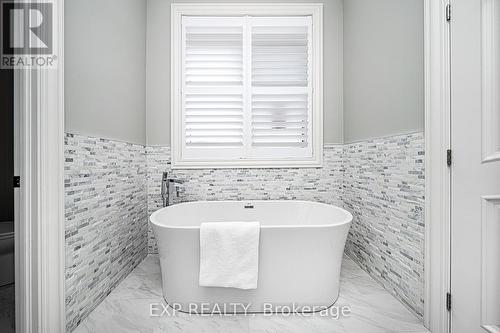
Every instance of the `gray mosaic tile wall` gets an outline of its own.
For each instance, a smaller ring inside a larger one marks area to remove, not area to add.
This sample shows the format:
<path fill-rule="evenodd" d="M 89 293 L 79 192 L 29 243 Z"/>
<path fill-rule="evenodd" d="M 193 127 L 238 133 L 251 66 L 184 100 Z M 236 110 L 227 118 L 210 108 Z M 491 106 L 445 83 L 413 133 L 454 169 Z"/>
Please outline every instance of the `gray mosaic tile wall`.
<path fill-rule="evenodd" d="M 164 171 L 169 172 L 173 178 L 184 180 L 179 198 L 174 198 L 173 203 L 179 202 L 203 200 L 253 200 L 289 199 L 308 200 L 342 205 L 341 197 L 343 181 L 342 162 L 342 145 L 325 146 L 324 153 L 324 168 L 253 169 L 211 169 L 189 170 L 171 170 L 170 159 L 170 147 L 147 147 L 148 202 L 149 214 L 162 207 L 161 192 L 161 176 Z M 150 227 L 149 234 L 149 253 L 157 253 L 156 241 Z"/>
<path fill-rule="evenodd" d="M 66 226 L 65 234 L 66 240 L 66 303 L 67 331 L 71 332 L 111 291 L 119 283 L 147 256 L 147 198 L 145 146 L 70 134 L 65 134 L 65 204 Z"/>
<path fill-rule="evenodd" d="M 424 303 L 424 153 L 424 133 L 415 133 L 347 144 L 344 147 L 344 190 L 343 197 L 344 207 L 352 213 L 354 218 L 350 231 L 346 248 L 346 253 L 390 292 L 410 308 L 416 314 L 422 318 Z"/>
<path fill-rule="evenodd" d="M 323 168 L 170 170 L 170 147 L 144 146 L 69 134 L 66 135 L 66 291 L 67 327 L 69 333 L 148 253 L 157 253 L 156 242 L 147 222 L 148 215 L 161 207 L 160 185 L 162 172 L 167 171 L 175 178 L 185 180 L 180 195 L 174 202 L 203 200 L 292 199 L 312 200 L 343 206 L 354 214 L 354 220 L 348 239 L 346 253 L 420 317 L 423 313 L 424 189 L 424 147 L 423 132 L 340 145 L 325 146 Z"/>

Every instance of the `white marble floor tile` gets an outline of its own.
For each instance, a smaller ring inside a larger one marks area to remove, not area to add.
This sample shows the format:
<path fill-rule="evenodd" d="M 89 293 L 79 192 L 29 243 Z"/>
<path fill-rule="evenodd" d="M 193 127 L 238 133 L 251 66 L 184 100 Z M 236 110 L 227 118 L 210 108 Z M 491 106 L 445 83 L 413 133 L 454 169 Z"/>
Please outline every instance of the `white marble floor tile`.
<path fill-rule="evenodd" d="M 162 295 L 159 261 L 157 256 L 149 256 L 73 331 L 77 333 L 156 333 L 162 332 L 183 333 L 326 333 L 427 333 L 419 319 L 414 316 L 400 303 L 356 265 L 351 259 L 345 257 L 342 265 L 340 297 L 335 307 L 348 306 L 352 312 L 348 315 L 336 317 L 334 311 L 327 316 L 321 314 L 307 315 L 280 315 L 216 316 L 210 317 L 168 312 L 162 316 L 150 316 L 150 304 L 165 304 Z"/>
<path fill-rule="evenodd" d="M 74 331 L 74 333 L 98 333 L 102 332 L 111 333 L 137 333 L 154 332 L 155 327 L 159 327 L 161 322 L 161 317 L 151 317 L 149 314 L 149 308 L 151 301 L 147 299 L 112 299 L 106 298 Z"/>
<path fill-rule="evenodd" d="M 332 333 L 330 332 L 346 333 L 346 331 L 341 320 L 327 317 L 321 317 L 317 315 L 302 315 L 286 316 L 280 315 L 266 316 L 258 315 L 254 317 L 250 317 L 249 324 L 250 332 L 255 333 L 304 333 L 308 332 L 321 333 Z"/>
<path fill-rule="evenodd" d="M 161 274 L 155 274 L 143 275 L 134 273 L 131 274 L 112 291 L 108 297 L 110 299 L 162 299 L 162 295 Z"/>
<path fill-rule="evenodd" d="M 157 255 L 148 255 L 136 268 L 133 272 L 132 274 L 144 276 L 144 275 L 149 276 L 153 276 L 160 275 L 160 265 L 159 256 Z"/>
<path fill-rule="evenodd" d="M 156 299 L 111 299 L 107 298 L 77 327 L 74 333 L 148 333 L 166 332 L 171 333 L 177 332 L 196 333 L 223 333 L 227 332 L 242 333 L 248 332 L 248 318 L 244 316 L 219 316 L 209 317 L 185 315 L 181 313 L 171 314 L 173 313 L 164 314 L 161 316 L 150 316 L 150 307 L 152 303 L 156 304 L 163 301 Z"/>

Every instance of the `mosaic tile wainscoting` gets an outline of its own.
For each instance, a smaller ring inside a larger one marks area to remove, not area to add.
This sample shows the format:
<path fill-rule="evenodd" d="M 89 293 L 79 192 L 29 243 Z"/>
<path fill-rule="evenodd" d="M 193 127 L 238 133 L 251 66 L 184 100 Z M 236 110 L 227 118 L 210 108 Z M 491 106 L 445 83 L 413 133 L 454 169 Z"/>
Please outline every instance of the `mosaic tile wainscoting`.
<path fill-rule="evenodd" d="M 145 146 L 77 135 L 65 134 L 65 177 L 66 253 L 66 303 L 67 331 L 71 332 L 147 255 L 147 195 Z"/>
<path fill-rule="evenodd" d="M 343 150 L 342 145 L 327 145 L 324 150 L 324 168 L 294 168 L 272 169 L 211 169 L 189 170 L 172 170 L 170 162 L 170 147 L 147 146 L 148 204 L 149 214 L 162 207 L 161 192 L 161 178 L 164 171 L 169 172 L 173 178 L 183 180 L 179 198 L 174 198 L 173 203 L 203 200 L 269 200 L 288 199 L 307 200 L 342 205 L 341 197 L 343 184 L 342 157 Z M 157 253 L 156 241 L 150 227 L 149 236 L 149 252 L 153 254 Z"/>
<path fill-rule="evenodd" d="M 424 303 L 424 193 L 424 133 L 415 133 L 365 141 L 344 145 L 344 190 L 343 197 L 344 207 L 352 213 L 354 218 L 350 231 L 346 248 L 347 254 L 375 279 L 417 315 L 422 318 Z"/>
<path fill-rule="evenodd" d="M 364 141 L 351 144 L 324 146 L 324 168 L 171 170 L 169 147 L 146 146 L 70 134 L 66 135 L 66 284 L 67 327 L 69 332 L 80 323 L 147 254 L 157 253 L 156 242 L 147 221 L 147 216 L 162 206 L 160 191 L 162 173 L 166 171 L 173 177 L 184 181 L 178 198 L 174 198 L 174 203 L 201 200 L 235 200 L 298 199 L 330 203 L 344 207 L 353 213 L 354 219 L 345 252 L 374 278 L 418 316 L 423 314 L 424 186 L 424 147 L 423 132 Z"/>

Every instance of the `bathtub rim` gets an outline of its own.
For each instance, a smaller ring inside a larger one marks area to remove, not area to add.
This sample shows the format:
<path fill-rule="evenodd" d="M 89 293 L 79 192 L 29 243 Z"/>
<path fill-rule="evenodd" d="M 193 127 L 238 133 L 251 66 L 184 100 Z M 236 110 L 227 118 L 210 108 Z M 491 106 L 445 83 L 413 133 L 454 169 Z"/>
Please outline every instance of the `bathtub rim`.
<path fill-rule="evenodd" d="M 200 226 L 175 226 L 162 224 L 156 217 L 163 211 L 173 207 L 184 206 L 188 206 L 201 203 L 253 203 L 264 202 L 268 203 L 277 202 L 290 202 L 322 206 L 327 206 L 341 211 L 346 215 L 345 219 L 334 223 L 322 224 L 313 224 L 307 225 L 303 224 L 269 225 L 261 225 L 260 229 L 291 229 L 314 228 L 324 228 L 337 227 L 350 224 L 353 220 L 353 215 L 345 209 L 339 206 L 331 204 L 313 201 L 303 200 L 201 200 L 197 201 L 192 201 L 175 204 L 158 209 L 150 215 L 149 220 L 154 226 L 168 229 L 183 230 L 195 230 L 200 229 Z"/>

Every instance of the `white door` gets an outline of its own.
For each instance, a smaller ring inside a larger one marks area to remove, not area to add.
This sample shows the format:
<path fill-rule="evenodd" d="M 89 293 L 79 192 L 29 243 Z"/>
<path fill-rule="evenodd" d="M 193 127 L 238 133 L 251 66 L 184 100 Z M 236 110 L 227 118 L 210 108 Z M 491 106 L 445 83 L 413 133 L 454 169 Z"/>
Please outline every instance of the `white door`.
<path fill-rule="evenodd" d="M 493 332 L 500 333 L 500 0 L 452 0 L 451 15 L 451 135 L 452 158 L 451 241 L 451 325 L 452 333 L 476 333 Z"/>

